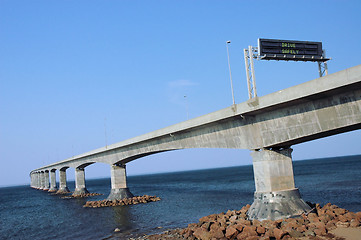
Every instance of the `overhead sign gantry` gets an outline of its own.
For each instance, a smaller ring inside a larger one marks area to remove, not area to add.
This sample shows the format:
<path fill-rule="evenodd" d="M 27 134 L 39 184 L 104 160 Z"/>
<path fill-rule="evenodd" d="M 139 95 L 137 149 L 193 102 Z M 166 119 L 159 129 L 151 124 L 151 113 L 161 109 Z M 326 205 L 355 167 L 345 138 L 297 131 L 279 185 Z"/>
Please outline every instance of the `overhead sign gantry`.
<path fill-rule="evenodd" d="M 244 53 L 249 96 L 250 99 L 257 96 L 255 84 L 254 64 L 253 61 L 254 58 L 258 60 L 272 60 L 299 61 L 307 61 L 318 62 L 319 72 L 319 76 L 321 77 L 328 74 L 327 61 L 331 59 L 325 57 L 325 50 L 322 49 L 322 42 L 301 41 L 291 40 L 268 39 L 264 39 L 260 38 L 258 41 L 258 47 L 249 46 L 248 49 L 244 49 Z"/>

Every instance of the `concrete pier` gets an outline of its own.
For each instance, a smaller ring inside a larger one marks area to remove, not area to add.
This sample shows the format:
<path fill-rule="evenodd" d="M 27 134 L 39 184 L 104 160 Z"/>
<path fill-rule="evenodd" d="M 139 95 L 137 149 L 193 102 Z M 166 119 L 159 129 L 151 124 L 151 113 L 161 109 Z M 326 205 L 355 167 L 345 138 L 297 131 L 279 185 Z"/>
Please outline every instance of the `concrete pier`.
<path fill-rule="evenodd" d="M 45 186 L 44 175 L 44 171 L 41 171 L 39 176 L 40 178 L 40 185 L 39 189 L 42 190 L 43 190 Z"/>
<path fill-rule="evenodd" d="M 81 168 L 79 167 L 75 169 L 75 190 L 73 194 L 74 195 L 79 195 L 89 193 L 87 189 L 86 190 L 85 181 L 85 173 L 84 168 Z"/>
<path fill-rule="evenodd" d="M 31 188 L 35 188 L 35 175 L 36 174 L 32 173 L 30 175 L 30 180 L 31 180 L 30 184 Z"/>
<path fill-rule="evenodd" d="M 40 189 L 41 184 L 40 177 L 40 173 L 38 172 L 36 172 L 36 189 Z"/>
<path fill-rule="evenodd" d="M 59 171 L 59 190 L 55 193 L 60 194 L 68 193 L 70 192 L 67 186 L 66 177 L 66 168 L 61 168 Z"/>
<path fill-rule="evenodd" d="M 44 178 L 43 176 L 44 182 L 44 186 L 43 190 L 46 191 L 48 191 L 50 187 L 49 180 L 49 172 L 47 169 L 44 173 Z"/>
<path fill-rule="evenodd" d="M 311 210 L 310 206 L 305 203 L 301 198 L 299 191 L 295 187 L 291 154 L 293 150 L 289 148 L 279 149 L 264 149 L 257 151 L 253 151 L 251 155 L 253 159 L 253 166 L 256 189 L 254 196 L 254 201 L 249 210 L 248 215 L 250 219 L 264 220 L 269 219 L 274 220 L 298 216 L 305 212 Z"/>
<path fill-rule="evenodd" d="M 56 184 L 56 170 L 54 169 L 53 168 L 50 172 L 50 187 L 49 192 L 56 192 L 58 190 Z"/>
<path fill-rule="evenodd" d="M 113 200 L 117 199 L 130 198 L 134 196 L 129 190 L 127 186 L 126 171 L 126 166 L 121 164 L 113 164 L 115 165 L 111 165 L 111 191 L 108 197 L 107 196 L 107 200 Z"/>

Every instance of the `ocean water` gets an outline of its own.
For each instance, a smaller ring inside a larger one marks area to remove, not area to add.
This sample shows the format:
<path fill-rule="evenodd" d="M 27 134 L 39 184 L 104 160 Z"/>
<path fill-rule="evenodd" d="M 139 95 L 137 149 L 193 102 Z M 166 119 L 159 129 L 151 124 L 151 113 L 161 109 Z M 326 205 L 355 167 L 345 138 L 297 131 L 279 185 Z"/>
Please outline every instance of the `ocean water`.
<path fill-rule="evenodd" d="M 87 187 L 90 192 L 97 192 L 105 195 L 92 197 L 85 199 L 63 199 L 59 196 L 24 186 L 0 188 L 0 239 L 126 239 L 148 233 L 156 233 L 171 228 L 186 227 L 188 223 L 197 222 L 200 217 L 235 209 L 239 210 L 242 206 L 252 203 L 254 188 L 253 172 L 252 166 L 235 167 L 172 173 L 137 176 L 128 177 L 128 185 L 133 195 L 155 195 L 161 197 L 162 201 L 144 204 L 103 208 L 82 208 L 86 200 L 100 200 L 106 198 L 110 190 L 110 179 L 87 180 Z M 294 161 L 294 167 L 295 181 L 305 201 L 323 204 L 330 202 L 354 212 L 361 211 L 361 155 L 301 161 Z M 75 182 L 68 182 L 71 191 Z M 116 227 L 122 231 L 118 233 L 113 232 Z"/>

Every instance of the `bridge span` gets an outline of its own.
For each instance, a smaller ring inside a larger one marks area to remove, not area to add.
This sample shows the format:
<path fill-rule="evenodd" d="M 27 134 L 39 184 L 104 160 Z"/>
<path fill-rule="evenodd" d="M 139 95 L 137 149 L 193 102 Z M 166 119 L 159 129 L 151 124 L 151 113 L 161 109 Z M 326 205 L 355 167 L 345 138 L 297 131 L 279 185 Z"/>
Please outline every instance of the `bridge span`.
<path fill-rule="evenodd" d="M 141 157 L 162 152 L 190 148 L 224 148 L 247 149 L 251 150 L 256 188 L 254 196 L 254 201 L 248 213 L 250 219 L 276 219 L 299 215 L 304 212 L 309 211 L 310 207 L 303 201 L 295 185 L 292 164 L 292 145 L 345 132 L 361 129 L 361 64 L 354 67 L 310 81 L 264 96 L 254 98 L 242 103 L 152 132 L 85 153 L 51 164 L 35 169 L 30 173 L 31 181 L 31 187 L 48 191 L 69 192 L 66 181 L 66 169 L 75 168 L 75 194 L 87 193 L 85 181 L 85 167 L 98 162 L 109 164 L 111 171 L 111 191 L 107 199 L 119 199 L 133 196 L 127 186 L 126 173 L 126 164 Z M 59 189 L 56 184 L 56 171 L 59 171 Z"/>

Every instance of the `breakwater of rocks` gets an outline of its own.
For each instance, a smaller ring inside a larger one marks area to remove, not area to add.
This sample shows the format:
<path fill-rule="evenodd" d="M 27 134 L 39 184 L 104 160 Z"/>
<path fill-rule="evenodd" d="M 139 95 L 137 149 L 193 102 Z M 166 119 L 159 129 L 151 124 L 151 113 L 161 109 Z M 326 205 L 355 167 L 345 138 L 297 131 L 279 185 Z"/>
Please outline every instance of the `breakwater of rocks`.
<path fill-rule="evenodd" d="M 105 207 L 115 206 L 132 205 L 136 204 L 152 202 L 158 201 L 162 200 L 158 197 L 154 196 L 145 195 L 143 196 L 136 196 L 132 198 L 128 198 L 116 200 L 107 200 L 91 201 L 87 201 L 85 205 L 82 207 L 90 207 L 94 208 Z"/>
<path fill-rule="evenodd" d="M 299 217 L 273 221 L 269 220 L 259 221 L 257 220 L 249 221 L 246 214 L 250 206 L 249 204 L 238 211 L 228 211 L 225 213 L 215 214 L 200 218 L 198 223 L 189 224 L 187 228 L 167 231 L 161 234 L 145 236 L 138 239 L 158 240 L 159 239 L 193 239 L 191 240 L 199 239 L 203 240 L 218 239 L 257 240 L 259 239 L 263 240 L 276 239 L 278 240 L 289 239 L 342 239 L 329 232 L 338 227 L 349 228 L 356 228 L 361 226 L 361 212 L 353 213 L 329 203 L 322 207 L 318 204 L 312 205 L 314 211 L 308 214 L 304 214 Z"/>
<path fill-rule="evenodd" d="M 74 195 L 74 194 L 67 196 L 62 197 L 60 198 L 66 199 L 79 198 L 83 198 L 87 197 L 96 196 L 102 195 L 104 194 L 96 193 L 84 193 L 82 194 L 78 194 Z"/>

